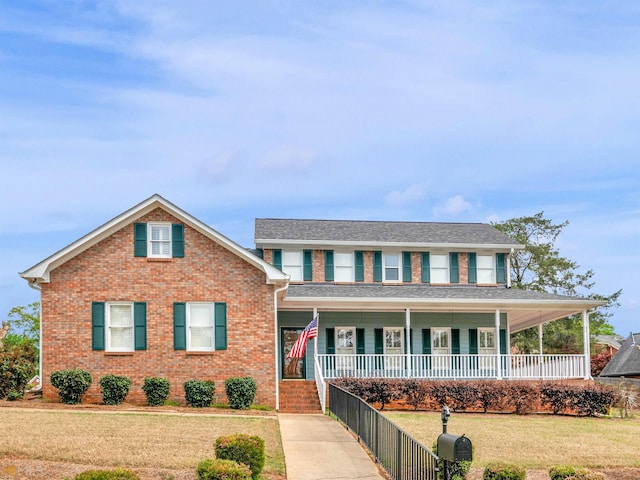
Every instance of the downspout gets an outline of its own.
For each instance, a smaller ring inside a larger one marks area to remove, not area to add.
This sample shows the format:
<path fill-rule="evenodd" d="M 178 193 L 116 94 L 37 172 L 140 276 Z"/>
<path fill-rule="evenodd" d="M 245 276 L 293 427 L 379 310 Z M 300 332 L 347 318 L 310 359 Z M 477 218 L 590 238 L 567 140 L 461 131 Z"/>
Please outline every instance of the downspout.
<path fill-rule="evenodd" d="M 43 309 L 42 300 L 42 290 L 40 286 L 36 283 L 35 278 L 33 281 L 27 282 L 29 286 L 40 293 L 40 307 L 39 342 L 39 372 L 38 370 L 39 381 L 38 390 L 42 390 L 43 384 L 43 374 L 42 370 L 43 366 L 43 351 L 42 344 L 43 340 L 42 333 L 42 307 Z"/>
<path fill-rule="evenodd" d="M 278 322 L 278 318 L 277 295 L 288 288 L 288 283 L 282 287 L 274 290 L 274 321 L 275 349 L 274 353 L 275 375 L 275 382 L 276 404 L 276 411 L 280 410 L 279 409 L 279 341 Z"/>

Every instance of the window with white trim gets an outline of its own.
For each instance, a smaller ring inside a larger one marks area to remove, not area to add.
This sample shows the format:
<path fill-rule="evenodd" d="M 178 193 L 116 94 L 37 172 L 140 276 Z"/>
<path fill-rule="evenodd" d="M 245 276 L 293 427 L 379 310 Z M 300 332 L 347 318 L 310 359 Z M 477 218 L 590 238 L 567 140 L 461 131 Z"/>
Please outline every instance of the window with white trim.
<path fill-rule="evenodd" d="M 148 231 L 148 247 L 149 257 L 156 258 L 171 258 L 171 223 L 150 223 L 147 225 Z"/>
<path fill-rule="evenodd" d="M 449 268 L 449 254 L 433 254 L 433 252 L 430 256 L 430 282 L 438 284 L 450 283 Z"/>
<path fill-rule="evenodd" d="M 106 351 L 117 352 L 130 352 L 134 351 L 134 338 L 133 303 L 129 302 L 112 302 L 106 303 L 105 314 L 106 338 Z"/>
<path fill-rule="evenodd" d="M 282 269 L 283 273 L 290 275 L 290 280 L 296 282 L 303 282 L 303 251 L 282 251 Z"/>
<path fill-rule="evenodd" d="M 483 255 L 477 254 L 476 259 L 477 283 L 482 284 L 496 284 L 496 278 L 495 271 L 496 273 L 495 259 L 495 255 Z"/>
<path fill-rule="evenodd" d="M 354 253 L 348 253 L 334 252 L 334 282 L 354 282 Z"/>
<path fill-rule="evenodd" d="M 215 350 L 214 327 L 214 303 L 186 303 L 187 350 L 194 351 L 211 351 Z"/>
<path fill-rule="evenodd" d="M 400 254 L 388 254 L 384 253 L 383 256 L 383 281 L 388 282 L 401 282 L 401 271 L 402 267 L 401 256 Z"/>
<path fill-rule="evenodd" d="M 385 340 L 384 347 L 384 354 L 403 354 L 403 347 L 404 333 L 403 328 L 399 327 L 384 327 L 384 336 Z"/>
<path fill-rule="evenodd" d="M 431 328 L 432 346 L 432 354 L 437 355 L 447 355 L 450 353 L 451 341 L 450 343 L 451 333 L 451 328 Z"/>
<path fill-rule="evenodd" d="M 479 354 L 490 354 L 495 353 L 496 344 L 495 343 L 495 329 L 491 328 L 478 328 L 478 336 Z"/>

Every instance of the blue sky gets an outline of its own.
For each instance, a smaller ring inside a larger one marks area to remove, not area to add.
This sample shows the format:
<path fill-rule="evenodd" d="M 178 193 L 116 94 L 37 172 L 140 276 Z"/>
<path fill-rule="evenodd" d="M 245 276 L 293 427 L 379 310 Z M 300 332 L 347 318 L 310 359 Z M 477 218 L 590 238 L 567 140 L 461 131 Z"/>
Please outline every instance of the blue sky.
<path fill-rule="evenodd" d="M 639 330 L 640 150 L 640 5 L 633 1 L 319 1 L 35 1 L 21 0 L 0 3 L 0 253 L 0 316 L 39 297 L 17 274 L 156 192 L 244 246 L 252 246 L 255 217 L 314 218 L 474 222 L 500 221 L 542 211 L 555 222 L 570 221 L 558 243 L 561 254 L 596 272 L 594 292 L 607 295 L 622 288 L 621 305 L 611 321 L 620 335 Z"/>

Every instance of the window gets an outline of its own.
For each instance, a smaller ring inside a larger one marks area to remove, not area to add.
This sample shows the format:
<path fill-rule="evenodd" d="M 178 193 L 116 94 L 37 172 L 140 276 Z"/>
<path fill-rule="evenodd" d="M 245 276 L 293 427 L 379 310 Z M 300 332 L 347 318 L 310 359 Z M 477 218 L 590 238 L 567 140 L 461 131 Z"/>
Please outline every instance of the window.
<path fill-rule="evenodd" d="M 148 247 L 149 257 L 158 258 L 171 258 L 171 225 L 163 223 L 159 224 L 149 223 L 148 226 Z"/>
<path fill-rule="evenodd" d="M 491 354 L 495 353 L 495 329 L 487 328 L 478 329 L 479 354 Z"/>
<path fill-rule="evenodd" d="M 433 328 L 431 332 L 432 342 L 432 353 L 436 355 L 446 355 L 450 353 L 450 328 Z"/>
<path fill-rule="evenodd" d="M 476 259 L 477 277 L 477 283 L 484 284 L 492 284 L 496 283 L 495 276 L 495 272 L 494 255 L 477 255 Z"/>
<path fill-rule="evenodd" d="M 384 354 L 403 354 L 403 329 L 399 327 L 386 327 L 384 330 L 385 339 L 384 348 Z"/>
<path fill-rule="evenodd" d="M 343 253 L 335 252 L 334 257 L 334 282 L 354 282 L 354 257 L 353 253 Z"/>
<path fill-rule="evenodd" d="M 336 329 L 336 352 L 339 354 L 351 354 L 355 353 L 355 327 L 340 327 Z"/>
<path fill-rule="evenodd" d="M 449 271 L 449 256 L 446 254 L 430 254 L 430 279 L 431 283 L 438 283 L 442 284 L 450 282 Z"/>
<path fill-rule="evenodd" d="M 303 282 L 303 255 L 301 251 L 282 251 L 282 271 L 286 274 L 290 275 L 291 281 L 296 282 Z"/>
<path fill-rule="evenodd" d="M 134 334 L 133 307 L 133 303 L 107 303 L 105 312 L 106 328 L 106 350 L 116 352 L 128 352 L 134 350 Z"/>
<path fill-rule="evenodd" d="M 400 280 L 401 262 L 399 254 L 383 254 L 383 268 L 384 276 L 383 280 L 387 282 L 399 282 Z"/>
<path fill-rule="evenodd" d="M 214 311 L 212 303 L 188 303 L 186 311 L 187 331 L 187 349 L 193 351 L 210 351 L 214 350 Z"/>

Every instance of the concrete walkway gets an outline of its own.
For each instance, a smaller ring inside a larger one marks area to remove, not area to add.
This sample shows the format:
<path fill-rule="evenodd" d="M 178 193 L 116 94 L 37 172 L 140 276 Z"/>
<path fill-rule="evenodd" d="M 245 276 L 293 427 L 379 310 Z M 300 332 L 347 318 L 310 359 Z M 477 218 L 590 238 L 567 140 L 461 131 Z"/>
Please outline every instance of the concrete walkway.
<path fill-rule="evenodd" d="M 287 480 L 380 480 L 384 478 L 379 472 L 377 466 L 353 436 L 336 420 L 321 414 L 314 415 L 296 414 L 278 414 L 286 466 Z"/>

